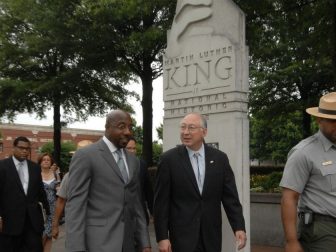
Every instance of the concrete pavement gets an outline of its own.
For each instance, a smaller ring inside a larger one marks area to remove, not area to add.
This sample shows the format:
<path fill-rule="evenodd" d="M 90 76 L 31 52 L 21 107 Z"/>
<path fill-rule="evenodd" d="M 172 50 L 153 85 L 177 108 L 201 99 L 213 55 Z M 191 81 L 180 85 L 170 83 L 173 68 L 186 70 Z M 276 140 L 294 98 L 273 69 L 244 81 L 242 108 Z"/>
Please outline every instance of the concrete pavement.
<path fill-rule="evenodd" d="M 64 247 L 65 241 L 65 235 L 64 230 L 65 226 L 63 224 L 60 228 L 60 232 L 59 237 L 57 240 L 53 240 L 52 248 L 52 252 L 63 252 L 65 251 Z M 283 248 L 275 247 L 271 247 L 256 245 L 251 245 L 251 252 L 283 252 L 284 250 Z M 155 237 L 154 233 L 154 229 L 152 224 L 150 224 L 149 229 L 150 237 L 152 244 L 152 252 L 158 252 L 156 245 Z"/>

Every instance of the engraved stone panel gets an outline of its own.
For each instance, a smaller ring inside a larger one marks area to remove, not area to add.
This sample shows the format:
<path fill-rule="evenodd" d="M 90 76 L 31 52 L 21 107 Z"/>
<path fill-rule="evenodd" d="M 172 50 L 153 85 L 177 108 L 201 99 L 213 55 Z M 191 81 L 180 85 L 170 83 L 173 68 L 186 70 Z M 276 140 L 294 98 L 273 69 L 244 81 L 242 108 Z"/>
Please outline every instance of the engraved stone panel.
<path fill-rule="evenodd" d="M 249 180 L 249 149 L 248 108 L 248 49 L 245 43 L 245 15 L 233 1 L 229 0 L 178 0 L 174 19 L 170 30 L 167 34 L 167 46 L 163 59 L 163 90 L 164 110 L 163 133 L 163 146 L 164 152 L 180 143 L 179 136 L 179 124 L 181 119 L 190 112 L 197 112 L 205 115 L 208 121 L 208 134 L 205 140 L 228 155 L 236 180 L 238 192 L 243 206 L 247 235 L 250 229 Z M 223 251 L 236 252 L 234 236 L 223 211 Z M 240 251 L 250 251 L 250 242 L 248 241 L 245 249 Z"/>

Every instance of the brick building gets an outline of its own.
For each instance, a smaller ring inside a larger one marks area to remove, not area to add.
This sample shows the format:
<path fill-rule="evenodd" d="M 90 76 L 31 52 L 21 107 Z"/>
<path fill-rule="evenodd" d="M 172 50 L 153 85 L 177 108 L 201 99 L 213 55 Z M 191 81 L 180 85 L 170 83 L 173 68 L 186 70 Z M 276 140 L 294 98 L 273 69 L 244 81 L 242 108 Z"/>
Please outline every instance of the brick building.
<path fill-rule="evenodd" d="M 20 136 L 24 136 L 28 138 L 31 142 L 31 160 L 36 161 L 38 157 L 40 148 L 45 144 L 53 141 L 53 127 L 49 126 L 42 126 L 22 124 L 0 124 L 0 132 L 1 136 L 0 141 L 0 159 L 6 158 L 12 155 L 13 147 L 13 142 L 16 137 Z M 76 146 L 80 146 L 85 145 L 88 143 L 97 141 L 99 139 L 104 135 L 104 131 L 92 130 L 81 129 L 67 128 L 62 128 L 62 132 L 61 136 L 62 142 L 73 142 Z"/>

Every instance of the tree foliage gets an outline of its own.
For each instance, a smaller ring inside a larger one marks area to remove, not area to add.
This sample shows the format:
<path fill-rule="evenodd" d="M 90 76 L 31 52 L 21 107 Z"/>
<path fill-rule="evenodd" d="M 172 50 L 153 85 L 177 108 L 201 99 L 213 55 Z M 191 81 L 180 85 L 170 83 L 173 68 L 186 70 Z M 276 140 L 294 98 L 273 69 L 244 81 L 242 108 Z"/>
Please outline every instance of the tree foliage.
<path fill-rule="evenodd" d="M 62 0 L 58 1 L 42 0 L 0 0 L 0 115 L 12 119 L 19 113 L 30 113 L 35 112 L 40 117 L 44 117 L 46 109 L 52 108 L 54 112 L 54 130 L 55 160 L 59 162 L 61 130 L 61 106 L 64 120 L 84 120 L 90 115 L 100 115 L 105 114 L 108 108 L 123 108 L 130 109 L 126 101 L 126 97 L 129 93 L 120 85 L 128 79 L 124 72 L 117 72 L 110 62 L 106 64 L 100 64 L 105 61 L 103 55 L 109 58 L 110 54 L 104 54 L 104 49 L 97 40 L 95 44 L 89 43 L 97 34 L 82 33 L 86 28 L 88 18 L 81 15 L 87 9 L 81 0 Z M 90 47 L 98 48 L 93 54 Z M 75 118 L 70 117 L 75 114 Z"/>
<path fill-rule="evenodd" d="M 152 164 L 152 90 L 153 92 L 152 84 L 154 79 L 161 75 L 162 71 L 162 67 L 161 56 L 166 45 L 166 33 L 172 22 L 175 10 L 176 1 L 166 0 L 98 0 L 96 1 L 89 0 L 85 1 L 87 13 L 82 17 L 86 17 L 93 25 L 88 25 L 95 30 L 94 34 L 99 34 L 100 45 L 108 51 L 112 48 L 115 57 L 110 60 L 118 62 L 118 66 L 121 71 L 131 72 L 135 80 L 140 79 L 142 86 L 142 90 L 143 132 L 143 156 L 148 165 Z M 107 58 L 105 63 L 109 62 Z M 97 39 L 96 37 L 91 39 Z"/>
<path fill-rule="evenodd" d="M 336 2 L 332 0 L 287 0 L 275 1 L 271 0 L 247 1 L 235 0 L 247 15 L 246 21 L 247 29 L 247 43 L 250 49 L 250 110 L 252 121 L 252 137 L 259 134 L 259 147 L 267 148 L 266 152 L 254 149 L 256 138 L 251 138 L 252 155 L 258 154 L 262 159 L 267 155 L 273 159 L 284 159 L 286 145 L 295 143 L 301 138 L 306 137 L 311 134 L 311 117 L 304 111 L 308 107 L 317 106 L 320 97 L 327 92 L 336 90 L 336 23 Z M 293 136 L 289 136 L 290 132 L 283 131 L 293 131 L 298 132 Z"/>
<path fill-rule="evenodd" d="M 157 136 L 158 134 L 158 139 L 162 141 L 163 139 L 163 124 L 161 123 L 159 127 L 156 128 Z"/>
<path fill-rule="evenodd" d="M 301 121 L 300 113 L 297 112 L 293 114 L 289 114 L 285 116 L 273 117 L 271 121 L 265 120 L 265 116 L 261 116 L 258 114 L 259 117 L 252 116 L 250 119 L 250 155 L 251 159 L 257 159 L 260 161 L 268 160 L 272 160 L 276 162 L 284 163 L 286 160 L 287 154 L 291 148 L 299 142 L 302 138 L 302 132 L 300 126 L 300 119 Z"/>

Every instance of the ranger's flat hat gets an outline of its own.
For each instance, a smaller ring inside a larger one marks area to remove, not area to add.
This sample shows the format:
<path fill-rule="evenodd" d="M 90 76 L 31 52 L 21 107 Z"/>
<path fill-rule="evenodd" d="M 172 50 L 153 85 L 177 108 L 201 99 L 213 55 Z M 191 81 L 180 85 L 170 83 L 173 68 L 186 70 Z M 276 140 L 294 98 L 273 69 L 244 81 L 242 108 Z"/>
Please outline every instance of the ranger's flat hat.
<path fill-rule="evenodd" d="M 321 97 L 319 102 L 319 106 L 306 109 L 306 111 L 307 113 L 316 117 L 332 119 L 335 119 L 336 121 L 336 92 L 331 92 Z"/>

